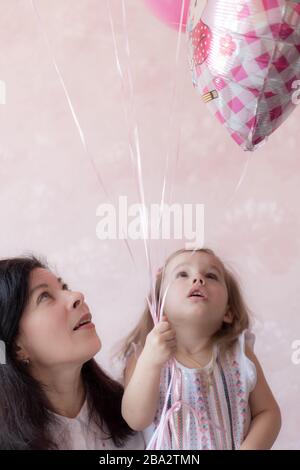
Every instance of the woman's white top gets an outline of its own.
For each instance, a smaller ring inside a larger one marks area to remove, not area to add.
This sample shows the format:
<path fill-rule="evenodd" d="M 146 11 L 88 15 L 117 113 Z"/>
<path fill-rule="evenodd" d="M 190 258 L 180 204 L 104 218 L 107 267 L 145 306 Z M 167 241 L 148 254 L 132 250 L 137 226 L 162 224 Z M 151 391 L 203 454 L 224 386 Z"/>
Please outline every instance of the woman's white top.
<path fill-rule="evenodd" d="M 137 433 L 126 441 L 122 448 L 116 447 L 112 440 L 107 438 L 105 434 L 93 421 L 89 421 L 88 405 L 86 400 L 77 416 L 74 418 L 70 418 L 53 413 L 58 424 L 52 429 L 52 435 L 60 450 L 110 450 L 125 449 L 129 450 L 144 449 L 145 445 L 143 437 L 141 433 Z"/>

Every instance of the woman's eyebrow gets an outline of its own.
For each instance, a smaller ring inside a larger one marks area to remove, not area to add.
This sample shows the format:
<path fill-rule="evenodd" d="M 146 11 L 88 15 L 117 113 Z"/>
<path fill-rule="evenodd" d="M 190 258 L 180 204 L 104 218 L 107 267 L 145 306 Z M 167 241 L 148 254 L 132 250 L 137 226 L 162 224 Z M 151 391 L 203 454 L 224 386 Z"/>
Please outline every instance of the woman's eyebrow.
<path fill-rule="evenodd" d="M 62 288 L 66 287 L 69 291 L 69 285 L 60 277 L 57 278 L 57 279 L 60 284 L 61 284 Z"/>
<path fill-rule="evenodd" d="M 40 284 L 36 286 L 30 291 L 29 296 L 30 298 L 34 293 L 34 292 L 40 289 L 41 288 L 49 288 L 49 285 L 44 283 L 45 284 Z"/>
<path fill-rule="evenodd" d="M 45 283 L 41 283 L 43 284 L 40 284 L 36 286 L 30 291 L 29 295 L 30 299 L 31 297 L 34 293 L 36 291 L 42 288 L 49 288 L 49 285 Z M 57 277 L 58 282 L 63 285 L 66 285 L 63 280 L 63 279 L 59 277 L 58 279 Z"/>

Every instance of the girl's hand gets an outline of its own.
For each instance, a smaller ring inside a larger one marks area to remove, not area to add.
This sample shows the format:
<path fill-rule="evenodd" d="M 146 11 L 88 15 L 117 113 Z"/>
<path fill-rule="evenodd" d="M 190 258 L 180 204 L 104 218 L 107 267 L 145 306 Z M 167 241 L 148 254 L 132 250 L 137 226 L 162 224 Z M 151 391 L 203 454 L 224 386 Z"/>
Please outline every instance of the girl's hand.
<path fill-rule="evenodd" d="M 176 349 L 176 339 L 175 332 L 172 328 L 165 315 L 160 322 L 155 326 L 147 336 L 145 344 L 143 351 L 141 355 L 141 359 L 146 362 L 148 366 L 158 367 L 160 368 L 171 358 L 174 353 Z"/>

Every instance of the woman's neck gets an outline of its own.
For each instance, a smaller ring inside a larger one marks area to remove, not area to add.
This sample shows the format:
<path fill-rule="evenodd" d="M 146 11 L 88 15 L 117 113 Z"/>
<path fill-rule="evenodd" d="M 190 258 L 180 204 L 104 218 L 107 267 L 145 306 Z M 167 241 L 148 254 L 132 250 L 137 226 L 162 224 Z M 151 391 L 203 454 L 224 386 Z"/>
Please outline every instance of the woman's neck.
<path fill-rule="evenodd" d="M 81 373 L 81 366 L 74 367 L 72 368 L 61 367 L 46 370 L 42 368 L 35 369 L 34 374 L 35 378 L 44 385 L 44 391 L 55 413 L 66 417 L 73 418 L 78 415 L 84 403 L 86 394 Z"/>

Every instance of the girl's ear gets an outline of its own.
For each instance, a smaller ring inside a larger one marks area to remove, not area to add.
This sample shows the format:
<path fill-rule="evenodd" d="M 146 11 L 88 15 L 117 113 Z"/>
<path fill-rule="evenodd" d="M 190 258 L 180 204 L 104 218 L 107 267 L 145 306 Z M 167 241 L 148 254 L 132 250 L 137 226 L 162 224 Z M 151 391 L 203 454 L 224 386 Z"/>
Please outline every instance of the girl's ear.
<path fill-rule="evenodd" d="M 223 322 L 230 324 L 233 322 L 233 315 L 230 309 L 228 309 L 225 314 L 223 318 Z"/>

